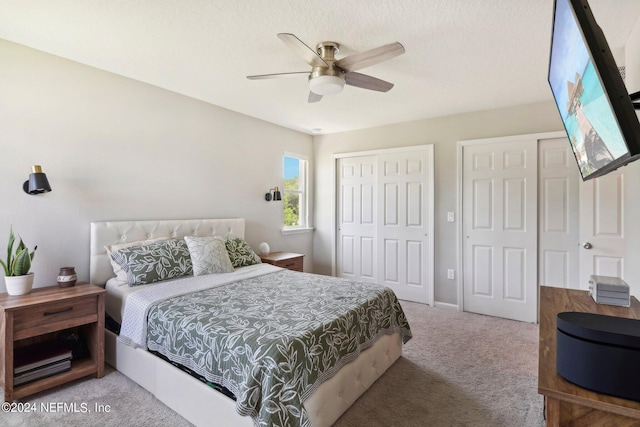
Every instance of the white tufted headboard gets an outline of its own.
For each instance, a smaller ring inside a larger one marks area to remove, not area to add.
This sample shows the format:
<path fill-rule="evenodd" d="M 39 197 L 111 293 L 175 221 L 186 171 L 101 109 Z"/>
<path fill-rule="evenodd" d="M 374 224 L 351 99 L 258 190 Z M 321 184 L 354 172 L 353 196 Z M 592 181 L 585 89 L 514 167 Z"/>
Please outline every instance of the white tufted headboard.
<path fill-rule="evenodd" d="M 187 235 L 196 236 L 221 236 L 226 237 L 230 236 L 244 238 L 245 222 L 243 218 L 234 218 L 230 219 L 204 219 L 170 220 L 122 221 L 92 222 L 91 227 L 90 260 L 90 283 L 103 286 L 110 278 L 115 277 L 105 247 L 109 245 L 132 242 L 161 237 L 181 238 Z"/>

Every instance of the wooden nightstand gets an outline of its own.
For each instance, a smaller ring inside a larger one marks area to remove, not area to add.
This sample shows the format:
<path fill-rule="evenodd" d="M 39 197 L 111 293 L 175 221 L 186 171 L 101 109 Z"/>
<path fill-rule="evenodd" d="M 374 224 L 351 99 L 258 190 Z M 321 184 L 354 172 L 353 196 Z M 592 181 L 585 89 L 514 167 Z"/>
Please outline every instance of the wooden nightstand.
<path fill-rule="evenodd" d="M 10 296 L 5 293 L 0 294 L 0 385 L 4 390 L 4 401 L 9 402 L 57 386 L 82 377 L 95 374 L 98 379 L 104 376 L 104 289 L 90 284 L 83 284 L 67 288 L 52 287 L 34 288 L 30 294 L 19 296 Z M 72 361 L 71 370 L 52 376 L 14 387 L 13 380 L 13 367 L 14 348 L 47 338 L 55 338 L 55 333 L 77 327 L 77 332 L 86 340 L 89 350 L 90 356 L 76 361 Z"/>
<path fill-rule="evenodd" d="M 283 252 L 274 252 L 260 257 L 262 262 L 271 264 L 280 267 L 285 268 L 290 270 L 302 272 L 303 270 L 303 261 L 304 255 L 302 254 Z"/>

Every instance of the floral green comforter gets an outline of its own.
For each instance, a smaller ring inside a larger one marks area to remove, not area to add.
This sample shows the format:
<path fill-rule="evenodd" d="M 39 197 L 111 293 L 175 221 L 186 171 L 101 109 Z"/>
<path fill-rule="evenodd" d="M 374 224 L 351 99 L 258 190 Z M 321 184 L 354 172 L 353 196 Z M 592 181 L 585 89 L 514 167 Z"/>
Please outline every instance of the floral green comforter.
<path fill-rule="evenodd" d="M 382 286 L 317 275 L 282 270 L 278 272 L 168 299 L 154 305 L 149 311 L 147 347 L 195 371 L 209 380 L 223 385 L 233 392 L 237 399 L 237 412 L 252 416 L 256 426 L 309 426 L 310 422 L 302 404 L 324 380 L 329 378 L 382 335 L 400 332 L 405 343 L 412 335 L 403 311 L 393 291 Z"/>

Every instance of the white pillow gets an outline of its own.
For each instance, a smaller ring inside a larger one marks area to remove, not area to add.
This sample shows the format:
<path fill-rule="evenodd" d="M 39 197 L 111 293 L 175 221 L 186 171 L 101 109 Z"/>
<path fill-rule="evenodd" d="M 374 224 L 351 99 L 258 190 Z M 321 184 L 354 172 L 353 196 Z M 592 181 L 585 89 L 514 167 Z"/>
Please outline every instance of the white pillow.
<path fill-rule="evenodd" d="M 190 253 L 194 276 L 216 273 L 222 273 L 233 272 L 234 269 L 227 251 L 224 238 L 215 236 L 201 237 L 185 236 L 185 240 Z"/>
<path fill-rule="evenodd" d="M 117 262 L 113 259 L 112 254 L 116 252 L 121 249 L 126 248 L 137 246 L 142 246 L 150 244 L 150 243 L 162 240 L 168 240 L 170 237 L 161 237 L 140 241 L 130 242 L 105 246 L 107 253 L 115 275 L 119 282 L 128 284 L 127 274 Z"/>

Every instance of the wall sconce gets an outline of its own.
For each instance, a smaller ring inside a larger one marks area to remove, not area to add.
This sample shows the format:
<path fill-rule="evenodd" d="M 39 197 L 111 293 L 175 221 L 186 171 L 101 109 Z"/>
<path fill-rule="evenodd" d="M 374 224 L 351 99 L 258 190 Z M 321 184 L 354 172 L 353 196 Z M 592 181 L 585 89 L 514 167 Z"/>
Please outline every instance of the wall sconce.
<path fill-rule="evenodd" d="M 23 190 L 28 194 L 34 195 L 46 192 L 52 191 L 45 173 L 43 173 L 40 165 L 32 165 L 32 172 L 29 176 L 29 180 L 25 181 L 23 185 Z"/>
<path fill-rule="evenodd" d="M 270 191 L 265 194 L 265 200 L 270 202 L 273 198 L 273 201 L 280 201 L 281 199 L 281 193 L 278 187 L 276 185 L 276 187 L 269 190 Z M 270 193 L 273 192 L 273 195 Z"/>

